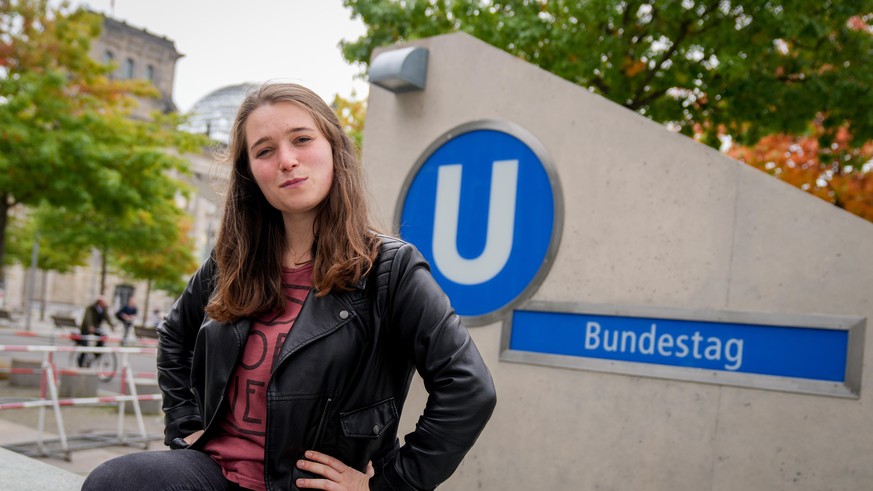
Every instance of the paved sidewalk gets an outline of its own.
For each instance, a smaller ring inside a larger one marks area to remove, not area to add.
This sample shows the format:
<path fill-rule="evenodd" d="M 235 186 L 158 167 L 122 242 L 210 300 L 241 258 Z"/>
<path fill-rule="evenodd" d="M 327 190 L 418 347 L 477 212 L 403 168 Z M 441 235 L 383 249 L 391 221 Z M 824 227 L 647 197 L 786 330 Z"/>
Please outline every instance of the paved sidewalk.
<path fill-rule="evenodd" d="M 81 489 L 84 478 L 79 475 L 48 465 L 37 460 L 28 458 L 19 454 L 0 448 L 0 488 L 12 490 L 67 491 L 73 491 Z"/>

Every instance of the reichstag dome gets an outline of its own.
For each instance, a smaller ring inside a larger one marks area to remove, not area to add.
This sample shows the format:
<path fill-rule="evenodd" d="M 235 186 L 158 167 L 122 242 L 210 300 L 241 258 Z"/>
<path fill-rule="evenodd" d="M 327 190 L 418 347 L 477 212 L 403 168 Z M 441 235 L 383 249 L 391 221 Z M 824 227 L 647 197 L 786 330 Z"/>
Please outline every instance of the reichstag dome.
<path fill-rule="evenodd" d="M 233 121 L 240 105 L 249 91 L 256 84 L 248 83 L 223 87 L 214 91 L 197 101 L 188 113 L 189 119 L 183 129 L 191 133 L 204 134 L 216 141 L 227 144 Z"/>

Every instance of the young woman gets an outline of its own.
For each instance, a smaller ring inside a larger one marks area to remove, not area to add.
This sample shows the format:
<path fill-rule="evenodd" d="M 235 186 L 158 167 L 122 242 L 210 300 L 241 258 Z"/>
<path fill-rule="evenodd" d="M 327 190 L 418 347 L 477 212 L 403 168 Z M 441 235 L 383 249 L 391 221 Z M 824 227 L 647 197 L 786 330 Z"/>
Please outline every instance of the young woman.
<path fill-rule="evenodd" d="M 228 150 L 232 168 L 222 224 L 213 256 L 202 265 L 159 328 L 158 372 L 166 418 L 165 443 L 175 450 L 134 454 L 109 461 L 91 472 L 83 489 L 115 489 L 121 481 L 127 489 L 247 489 L 406 490 L 433 489 L 453 473 L 488 421 L 496 401 L 492 379 L 471 338 L 433 278 L 423 258 L 411 244 L 371 231 L 357 152 L 328 105 L 310 90 L 295 84 L 268 84 L 247 96 L 236 117 Z M 398 423 L 414 369 L 419 373 L 429 394 L 424 412 L 402 447 L 397 438 Z"/>

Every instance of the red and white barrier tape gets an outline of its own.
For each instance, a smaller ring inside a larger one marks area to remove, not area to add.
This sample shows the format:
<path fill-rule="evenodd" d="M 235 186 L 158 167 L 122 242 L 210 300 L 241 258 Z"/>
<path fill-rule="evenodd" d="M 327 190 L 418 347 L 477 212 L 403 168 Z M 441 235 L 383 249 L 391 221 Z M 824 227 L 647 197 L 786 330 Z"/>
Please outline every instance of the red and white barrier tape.
<path fill-rule="evenodd" d="M 21 374 L 25 375 L 38 374 L 42 374 L 42 369 L 36 368 L 0 368 L 0 373 Z M 96 371 L 92 369 L 60 369 L 52 371 L 56 375 L 71 375 L 92 374 Z M 136 378 L 156 378 L 156 373 L 152 372 L 135 372 L 131 375 Z M 103 372 L 98 370 L 97 370 L 97 372 Z"/>
<path fill-rule="evenodd" d="M 0 352 L 6 351 L 9 352 L 80 352 L 103 353 L 119 353 L 142 354 L 157 354 L 157 348 L 145 347 L 147 348 L 137 347 L 95 347 L 73 346 L 56 346 L 24 345 L 0 345 Z"/>
<path fill-rule="evenodd" d="M 136 401 L 162 400 L 162 394 L 145 394 L 136 396 L 131 395 L 117 396 L 106 396 L 87 398 L 64 399 L 56 401 L 59 406 L 69 406 L 107 403 L 138 400 Z M 0 410 L 7 409 L 13 409 L 30 408 L 44 406 L 54 406 L 54 401 L 44 399 L 33 401 L 6 403 L 0 404 Z"/>
<path fill-rule="evenodd" d="M 112 342 L 122 342 L 122 338 L 116 337 L 104 336 L 88 335 L 65 333 L 55 334 L 45 334 L 19 330 L 7 334 L 19 337 L 42 338 L 55 338 L 75 340 L 80 340 Z M 157 339 L 141 338 L 135 341 L 142 344 L 153 345 L 157 344 Z"/>

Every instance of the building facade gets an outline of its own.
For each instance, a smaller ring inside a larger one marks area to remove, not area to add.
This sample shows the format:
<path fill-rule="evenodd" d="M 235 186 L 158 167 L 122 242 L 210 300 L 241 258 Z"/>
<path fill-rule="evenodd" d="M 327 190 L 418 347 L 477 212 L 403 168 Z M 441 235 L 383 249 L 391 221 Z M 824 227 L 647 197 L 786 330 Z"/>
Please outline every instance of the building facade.
<path fill-rule="evenodd" d="M 91 46 L 91 57 L 107 64 L 112 64 L 116 67 L 111 76 L 116 79 L 126 79 L 145 80 L 153 84 L 160 94 L 159 98 L 141 100 L 133 116 L 146 118 L 152 111 L 171 112 L 177 110 L 172 97 L 176 62 L 184 56 L 176 50 L 175 43 L 167 38 L 117 20 L 104 16 L 103 33 Z"/>

